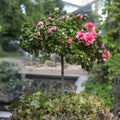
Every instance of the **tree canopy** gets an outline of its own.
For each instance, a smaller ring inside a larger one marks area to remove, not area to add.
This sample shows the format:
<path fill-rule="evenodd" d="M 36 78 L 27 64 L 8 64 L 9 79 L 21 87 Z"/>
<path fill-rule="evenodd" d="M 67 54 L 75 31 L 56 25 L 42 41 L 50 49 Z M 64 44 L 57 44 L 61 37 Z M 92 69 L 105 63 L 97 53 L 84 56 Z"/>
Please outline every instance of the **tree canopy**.
<path fill-rule="evenodd" d="M 120 11 L 120 1 L 118 0 L 106 0 L 105 7 L 103 11 L 103 14 L 106 15 L 106 19 L 103 25 L 102 26 L 106 33 L 106 39 L 105 39 L 108 47 L 110 48 L 113 53 L 120 52 L 120 15 L 119 17 Z"/>

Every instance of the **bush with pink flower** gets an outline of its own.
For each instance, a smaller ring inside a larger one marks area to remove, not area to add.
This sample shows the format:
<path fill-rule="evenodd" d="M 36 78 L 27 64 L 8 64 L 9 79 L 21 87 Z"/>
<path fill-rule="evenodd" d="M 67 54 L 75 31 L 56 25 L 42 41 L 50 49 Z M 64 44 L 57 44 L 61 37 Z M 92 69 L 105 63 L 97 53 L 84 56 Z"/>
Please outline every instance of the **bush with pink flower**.
<path fill-rule="evenodd" d="M 105 46 L 102 42 L 102 38 L 95 24 L 91 22 L 88 22 L 88 18 L 87 15 L 80 15 L 82 14 L 74 15 L 62 15 L 62 12 L 58 9 L 60 8 L 55 8 L 55 9 L 54 13 L 50 13 L 50 14 L 47 19 L 40 20 L 36 26 L 31 26 L 27 24 L 23 25 L 22 29 L 21 42 L 22 48 L 31 53 L 36 53 L 36 56 L 39 52 L 39 50 L 42 50 L 48 53 L 55 53 L 61 56 L 61 61 L 64 57 L 68 63 L 74 63 L 79 64 L 83 67 L 82 68 L 88 71 L 91 70 L 92 66 L 93 66 L 94 62 L 100 63 L 105 62 L 109 59 L 110 55 L 110 52 L 106 50 Z M 60 64 L 64 67 L 63 63 Z"/>

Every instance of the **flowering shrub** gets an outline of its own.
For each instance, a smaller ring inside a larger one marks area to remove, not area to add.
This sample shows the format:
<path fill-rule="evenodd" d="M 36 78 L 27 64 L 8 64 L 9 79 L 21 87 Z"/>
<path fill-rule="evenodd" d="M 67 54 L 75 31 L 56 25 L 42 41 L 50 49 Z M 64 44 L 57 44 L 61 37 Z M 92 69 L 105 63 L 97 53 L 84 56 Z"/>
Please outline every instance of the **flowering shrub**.
<path fill-rule="evenodd" d="M 58 9 L 60 8 L 55 8 L 55 11 L 49 15 L 47 19 L 44 19 L 38 22 L 39 23 L 35 26 L 31 26 L 27 24 L 22 27 L 21 44 L 23 48 L 24 49 L 29 52 L 38 55 L 40 49 L 48 53 L 55 53 L 61 56 L 61 77 L 62 85 L 63 87 L 64 81 L 64 64 L 63 57 L 65 58 L 68 63 L 72 63 L 81 64 L 82 68 L 83 68 L 88 71 L 92 68 L 94 62 L 100 63 L 102 62 L 106 62 L 106 60 L 108 60 L 110 56 L 110 52 L 106 50 L 105 46 L 102 42 L 102 38 L 94 23 L 90 22 L 87 22 L 88 18 L 86 14 L 82 15 L 78 14 L 77 16 L 71 14 L 70 16 L 66 15 L 62 16 L 62 12 Z M 62 87 L 62 92 L 64 88 Z"/>
<path fill-rule="evenodd" d="M 65 56 L 63 57 L 70 63 L 76 63 L 81 64 L 84 69 L 89 70 L 90 70 L 93 64 L 93 63 L 97 58 L 97 63 L 104 62 L 109 59 L 110 55 L 110 51 L 106 51 L 104 44 L 102 42 L 102 38 L 97 29 L 94 23 L 90 22 L 86 22 L 88 18 L 87 15 L 82 15 L 78 14 L 77 16 L 73 15 L 68 16 L 66 15 L 62 16 L 62 12 L 58 9 L 60 8 L 55 8 L 55 12 L 50 14 L 50 16 L 46 19 L 39 21 L 37 25 L 33 27 L 27 24 L 23 26 L 22 30 L 21 43 L 23 48 L 27 51 L 31 53 L 36 53 L 37 55 L 40 49 L 49 53 L 56 53 L 61 56 Z"/>

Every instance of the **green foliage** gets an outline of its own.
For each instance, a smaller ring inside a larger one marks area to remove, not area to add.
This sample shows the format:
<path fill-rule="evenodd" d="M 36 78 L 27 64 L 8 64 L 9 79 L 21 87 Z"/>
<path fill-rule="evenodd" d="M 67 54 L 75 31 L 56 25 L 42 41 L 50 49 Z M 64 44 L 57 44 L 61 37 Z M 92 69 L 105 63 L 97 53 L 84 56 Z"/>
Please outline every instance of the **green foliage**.
<path fill-rule="evenodd" d="M 107 15 L 106 20 L 102 26 L 105 31 L 107 35 L 106 36 L 107 45 L 111 50 L 113 53 L 120 52 L 120 20 L 119 13 L 120 15 L 120 11 L 119 7 L 120 9 L 120 4 L 119 0 L 106 0 L 105 8 L 103 10 L 103 14 L 106 14 L 104 15 L 108 14 Z"/>
<path fill-rule="evenodd" d="M 2 31 L 2 27 L 0 25 L 0 33 Z"/>
<path fill-rule="evenodd" d="M 0 35 L 0 43 L 9 41 L 10 40 L 18 40 L 20 35 L 20 32 L 22 24 L 27 22 L 33 25 L 36 24 L 39 19 L 45 18 L 46 14 L 50 13 L 49 12 L 50 7 L 52 7 L 51 9 L 58 5 L 59 4 L 54 0 L 49 0 L 45 1 L 41 0 L 33 0 L 35 1 L 29 0 L 0 0 L 0 24 L 2 25 L 3 29 Z M 25 9 L 24 14 L 21 7 L 21 5 L 22 5 L 24 5 Z M 47 8 L 45 5 L 47 1 Z M 59 3 L 60 7 L 61 5 L 61 3 Z M 44 6 L 46 7 L 44 10 Z M 53 5 L 51 4 L 54 3 Z M 50 2 L 50 6 L 49 4 Z"/>
<path fill-rule="evenodd" d="M 22 22 L 23 24 L 24 18 L 24 17 L 20 8 L 20 6 L 19 1 L 15 0 L 11 0 L 7 3 L 10 3 L 6 5 L 5 1 L 4 4 L 2 4 L 3 7 L 7 7 L 8 8 L 4 10 L 4 13 L 1 13 L 0 16 L 1 20 L 1 24 L 3 28 L 3 30 L 1 34 L 1 41 L 6 40 L 6 39 L 13 40 L 13 39 L 15 40 L 19 38 L 19 35 Z M 0 1 L 0 5 L 1 3 L 3 1 Z"/>
<path fill-rule="evenodd" d="M 47 17 L 49 14 L 54 12 L 54 8 L 57 7 L 59 7 L 62 11 L 63 5 L 60 1 L 61 0 L 45 0 L 45 3 L 43 4 L 43 8 L 45 8 L 44 11 L 44 15 Z M 40 18 L 36 21 L 37 23 L 40 19 Z"/>
<path fill-rule="evenodd" d="M 29 120 L 49 120 L 53 119 L 56 120 L 61 119 L 63 120 L 67 118 L 67 119 L 72 120 L 84 120 L 88 119 L 93 120 L 107 120 L 107 117 L 109 113 L 109 109 L 106 107 L 104 105 L 103 101 L 100 100 L 96 95 L 92 95 L 90 96 L 84 93 L 79 94 L 67 93 L 63 96 L 61 96 L 58 94 L 51 95 L 47 96 L 47 97 L 41 94 L 41 92 L 36 92 L 38 93 L 35 93 L 31 96 L 27 96 L 22 102 L 18 108 L 16 108 L 15 113 L 13 111 L 13 120 L 22 120 L 20 119 Z"/>
<path fill-rule="evenodd" d="M 107 70 L 108 68 L 108 66 L 106 65 L 102 66 L 104 65 L 99 65 L 95 66 L 93 70 L 90 74 L 90 76 L 88 80 L 82 85 L 85 86 L 85 92 L 89 94 L 93 94 L 93 93 L 95 94 L 104 101 L 105 105 L 109 107 L 111 111 L 112 110 L 113 112 L 113 108 L 114 98 L 112 90 L 113 88 L 113 82 L 108 79 L 109 78 L 109 74 Z"/>
<path fill-rule="evenodd" d="M 120 55 L 119 53 L 114 55 L 107 61 L 106 65 L 98 65 L 94 67 L 92 73 L 91 71 L 90 77 L 88 81 L 84 83 L 85 89 L 86 92 L 90 94 L 93 94 L 94 93 L 102 99 L 103 99 L 103 100 L 107 106 L 109 106 L 112 111 L 113 111 L 114 96 L 113 95 L 113 84 L 114 84 L 113 80 L 115 76 L 116 75 L 120 75 L 120 65 L 119 63 L 120 59 Z"/>
<path fill-rule="evenodd" d="M 108 69 L 109 75 L 109 79 L 112 81 L 114 79 L 115 75 L 120 75 L 120 62 L 119 64 L 120 58 L 120 54 L 118 53 L 113 56 L 112 57 L 107 63 L 107 64 L 109 68 Z"/>
<path fill-rule="evenodd" d="M 18 77 L 17 74 L 18 76 L 18 72 L 19 68 L 15 65 L 13 63 L 5 62 L 7 61 L 4 61 L 0 62 L 0 92 L 4 93 L 8 92 L 8 93 L 12 91 L 12 88 L 15 84 L 15 86 L 20 85 L 21 85 L 21 81 Z"/>
<path fill-rule="evenodd" d="M 64 57 L 69 63 L 74 63 L 81 64 L 82 68 L 89 70 L 92 68 L 94 62 L 97 58 L 97 62 L 99 63 L 103 62 L 101 53 L 107 50 L 105 48 L 101 48 L 102 40 L 102 38 L 99 34 L 98 36 L 97 30 L 95 31 L 90 31 L 86 29 L 84 25 L 88 22 L 85 21 L 88 19 L 87 15 L 83 15 L 81 20 L 77 18 L 78 17 L 74 15 L 66 16 L 61 17 L 62 13 L 62 12 L 58 10 L 59 11 L 55 11 L 48 16 L 48 17 L 52 20 L 44 19 L 38 23 L 38 26 L 32 26 L 28 24 L 24 24 L 21 31 L 22 32 L 21 37 L 21 45 L 23 49 L 33 54 L 35 53 L 37 56 L 39 52 L 39 50 L 42 50 L 48 53 L 55 53 L 59 55 Z M 84 40 L 78 40 L 76 37 L 77 32 L 80 32 L 78 31 L 85 33 L 92 33 L 97 35 L 93 44 L 87 46 Z M 72 40 L 72 44 L 69 44 L 68 41 L 69 39 Z M 43 28 L 41 28 L 40 29 L 39 24 L 43 24 Z M 51 32 L 51 29 L 55 29 L 54 32 Z M 89 57 L 89 61 L 88 59 Z"/>

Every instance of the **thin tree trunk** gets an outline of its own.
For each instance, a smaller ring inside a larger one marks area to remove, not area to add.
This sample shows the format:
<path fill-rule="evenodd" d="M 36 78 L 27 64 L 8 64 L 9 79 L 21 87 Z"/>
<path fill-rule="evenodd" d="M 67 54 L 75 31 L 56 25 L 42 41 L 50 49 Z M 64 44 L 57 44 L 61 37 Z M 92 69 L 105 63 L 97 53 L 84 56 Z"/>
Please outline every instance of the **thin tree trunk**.
<path fill-rule="evenodd" d="M 61 56 L 61 94 L 64 94 L 64 58 L 65 57 Z"/>

